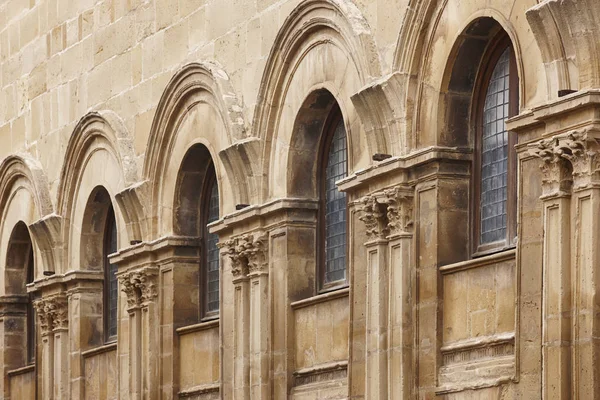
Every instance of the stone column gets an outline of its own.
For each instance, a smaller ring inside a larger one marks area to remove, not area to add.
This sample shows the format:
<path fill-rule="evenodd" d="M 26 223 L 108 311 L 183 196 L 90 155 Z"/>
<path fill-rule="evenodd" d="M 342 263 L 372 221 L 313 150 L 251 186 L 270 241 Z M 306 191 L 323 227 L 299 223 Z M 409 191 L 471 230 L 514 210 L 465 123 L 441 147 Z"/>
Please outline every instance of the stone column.
<path fill-rule="evenodd" d="M 572 343 L 571 331 L 572 319 L 572 297 L 570 251 L 571 247 L 570 238 L 571 174 L 567 160 L 561 157 L 562 151 L 556 140 L 543 141 L 533 146 L 531 153 L 542 159 L 541 169 L 543 174 L 542 183 L 543 192 L 542 197 L 544 213 L 543 217 L 544 225 L 543 292 L 542 296 L 543 312 L 542 335 L 543 357 L 543 399 L 570 399 L 572 395 L 571 359 Z"/>
<path fill-rule="evenodd" d="M 136 270 L 130 270 L 120 275 L 119 280 L 122 290 L 127 296 L 127 311 L 129 315 L 129 376 L 120 379 L 128 379 L 127 383 L 129 390 L 130 399 L 145 399 L 152 400 L 158 398 L 158 386 L 159 382 L 158 367 L 158 360 L 159 356 L 156 347 L 158 343 L 159 327 L 156 302 L 158 296 L 157 285 L 158 267 L 151 266 Z"/>
<path fill-rule="evenodd" d="M 571 243 L 572 255 L 572 287 L 574 301 L 573 342 L 573 399 L 600 398 L 600 375 L 598 371 L 600 367 L 600 280 L 598 267 L 600 263 L 600 228 L 600 132 L 593 128 L 582 131 L 573 131 L 562 138 L 558 150 L 562 157 L 570 161 L 573 173 L 573 196 L 571 204 L 571 219 L 575 228 Z"/>
<path fill-rule="evenodd" d="M 226 242 L 227 251 L 232 263 L 231 271 L 232 270 L 234 290 L 234 303 L 233 318 L 234 322 L 233 345 L 233 366 L 234 370 L 233 375 L 233 395 L 235 400 L 250 399 L 249 388 L 250 390 L 249 373 L 249 338 L 248 329 L 249 325 L 248 276 L 248 266 L 241 254 L 245 248 L 238 243 L 238 239 L 231 239 Z"/>
<path fill-rule="evenodd" d="M 389 303 L 388 350 L 389 358 L 388 365 L 389 399 L 408 399 L 413 397 L 414 375 L 414 344 L 413 325 L 415 320 L 414 315 L 414 285 L 415 279 L 413 253 L 413 206 L 414 198 L 413 189 L 408 187 L 398 187 L 385 191 L 383 200 L 387 205 L 387 214 L 389 234 L 387 238 L 389 242 L 388 248 L 389 272 Z"/>
<path fill-rule="evenodd" d="M 388 318 L 389 296 L 389 274 L 387 258 L 388 254 L 388 242 L 386 238 L 388 231 L 385 204 L 380 204 L 373 194 L 362 199 L 362 215 L 358 218 L 365 223 L 368 240 L 365 244 L 367 251 L 367 304 L 366 327 L 366 373 L 365 378 L 366 398 L 375 400 L 388 398 Z"/>

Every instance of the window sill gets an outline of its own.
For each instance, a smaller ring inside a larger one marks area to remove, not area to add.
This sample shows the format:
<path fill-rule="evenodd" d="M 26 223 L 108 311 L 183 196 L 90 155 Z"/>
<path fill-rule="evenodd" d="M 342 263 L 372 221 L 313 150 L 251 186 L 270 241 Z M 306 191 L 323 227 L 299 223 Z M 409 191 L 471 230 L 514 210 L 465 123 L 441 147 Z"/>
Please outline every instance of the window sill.
<path fill-rule="evenodd" d="M 21 375 L 31 372 L 35 371 L 35 363 L 31 364 L 23 367 L 8 371 L 7 374 L 10 377 Z"/>
<path fill-rule="evenodd" d="M 345 286 L 339 289 L 330 291 L 305 299 L 294 302 L 291 303 L 291 306 L 294 310 L 311 306 L 317 304 L 344 297 L 348 297 L 350 290 L 348 286 Z"/>
<path fill-rule="evenodd" d="M 109 352 L 117 349 L 117 342 L 114 342 L 107 344 L 82 352 L 81 354 L 83 358 L 88 358 L 97 355 Z"/>
<path fill-rule="evenodd" d="M 465 261 L 447 265 L 440 267 L 439 269 L 442 274 L 449 274 L 466 270 L 486 266 L 492 264 L 501 262 L 511 260 L 516 258 L 516 249 L 513 248 L 508 250 L 503 251 Z"/>
<path fill-rule="evenodd" d="M 216 318 L 211 320 L 188 326 L 183 327 L 176 329 L 176 333 L 181 336 L 183 335 L 210 329 L 219 327 L 219 320 L 220 319 Z"/>

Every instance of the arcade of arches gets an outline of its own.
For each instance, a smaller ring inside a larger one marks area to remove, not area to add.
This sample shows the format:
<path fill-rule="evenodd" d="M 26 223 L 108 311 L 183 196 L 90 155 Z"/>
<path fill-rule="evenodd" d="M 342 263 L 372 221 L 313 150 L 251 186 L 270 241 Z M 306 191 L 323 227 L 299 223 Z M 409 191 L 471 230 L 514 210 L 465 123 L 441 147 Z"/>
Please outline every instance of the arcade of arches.
<path fill-rule="evenodd" d="M 0 398 L 13 400 L 110 399 L 280 400 L 353 399 L 600 399 L 600 93 L 600 2 L 544 0 L 63 0 L 0 1 L 0 371 Z"/>

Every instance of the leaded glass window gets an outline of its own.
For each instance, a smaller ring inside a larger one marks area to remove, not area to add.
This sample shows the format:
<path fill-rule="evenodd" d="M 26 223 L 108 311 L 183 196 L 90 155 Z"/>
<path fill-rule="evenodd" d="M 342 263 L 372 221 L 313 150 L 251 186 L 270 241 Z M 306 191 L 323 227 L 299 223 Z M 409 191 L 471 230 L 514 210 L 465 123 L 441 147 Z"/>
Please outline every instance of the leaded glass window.
<path fill-rule="evenodd" d="M 35 359 L 36 341 L 36 327 L 35 318 L 36 320 L 35 310 L 33 304 L 33 293 L 28 293 L 27 314 L 27 362 L 30 364 L 34 363 Z M 28 284 L 34 282 L 34 257 L 33 248 L 31 245 L 30 248 L 28 259 L 26 283 Z"/>
<path fill-rule="evenodd" d="M 111 208 L 108 213 L 107 217 L 105 235 L 104 257 L 105 275 L 104 287 L 105 299 L 104 315 L 105 323 L 105 341 L 111 341 L 116 339 L 117 333 L 118 292 L 118 284 L 116 275 L 117 271 L 117 264 L 111 263 L 107 257 L 117 251 L 117 228 L 113 209 Z"/>
<path fill-rule="evenodd" d="M 483 112 L 483 121 L 481 147 L 481 183 L 480 206 L 480 244 L 486 244 L 505 240 L 507 235 L 507 184 L 509 140 L 505 122 L 509 115 L 509 101 L 510 97 L 509 86 L 510 81 L 509 76 L 510 51 L 507 47 L 500 57 L 492 73 L 487 89 Z"/>
<path fill-rule="evenodd" d="M 206 227 L 205 239 L 206 265 L 205 280 L 206 302 L 206 312 L 210 313 L 219 312 L 219 250 L 217 246 L 218 240 L 218 234 L 210 233 Z M 206 222 L 207 225 L 219 219 L 219 198 L 217 182 L 214 176 L 211 179 L 208 192 L 208 210 Z"/>
<path fill-rule="evenodd" d="M 338 281 L 346 280 L 346 258 L 347 236 L 347 205 L 346 194 L 338 190 L 335 182 L 347 176 L 347 155 L 346 134 L 343 120 L 340 119 L 333 134 L 327 157 L 324 186 L 325 204 L 325 257 L 324 280 L 325 284 Z"/>

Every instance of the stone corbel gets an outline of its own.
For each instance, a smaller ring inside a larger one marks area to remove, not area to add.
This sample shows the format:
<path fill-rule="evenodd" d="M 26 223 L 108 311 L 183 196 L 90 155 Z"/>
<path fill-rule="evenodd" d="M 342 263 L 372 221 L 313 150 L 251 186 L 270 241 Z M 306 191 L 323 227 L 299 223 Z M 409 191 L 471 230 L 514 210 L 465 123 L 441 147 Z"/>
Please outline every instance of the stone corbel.
<path fill-rule="evenodd" d="M 42 298 L 34 303 L 40 324 L 39 324 L 42 336 L 48 335 L 55 330 L 64 330 L 68 329 L 68 300 L 66 295 L 62 293 Z"/>
<path fill-rule="evenodd" d="M 243 278 L 250 274 L 264 274 L 268 273 L 268 264 L 267 260 L 268 248 L 268 235 L 265 233 L 255 233 L 245 234 L 227 241 L 224 246 L 228 255 L 232 261 L 232 272 L 234 279 Z"/>
<path fill-rule="evenodd" d="M 158 295 L 157 283 L 158 275 L 158 268 L 154 267 L 145 267 L 144 269 L 128 271 L 119 276 L 119 282 L 122 291 L 126 294 L 127 298 L 128 311 L 133 312 L 134 310 L 146 305 L 156 299 Z"/>

